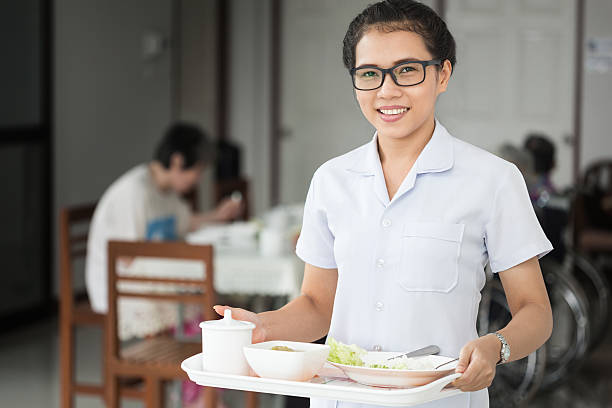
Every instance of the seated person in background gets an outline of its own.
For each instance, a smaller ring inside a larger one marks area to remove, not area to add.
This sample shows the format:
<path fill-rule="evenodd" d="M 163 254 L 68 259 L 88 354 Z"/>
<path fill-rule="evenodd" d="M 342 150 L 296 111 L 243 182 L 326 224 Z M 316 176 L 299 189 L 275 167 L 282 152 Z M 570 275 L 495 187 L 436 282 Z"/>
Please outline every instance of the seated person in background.
<path fill-rule="evenodd" d="M 555 166 L 555 146 L 547 137 L 541 134 L 533 133 L 528 135 L 524 142 L 524 149 L 531 154 L 533 161 L 533 168 L 535 175 L 534 184 L 528 183 L 530 197 L 532 202 L 542 207 L 553 196 L 557 194 L 557 190 L 554 186 L 551 180 L 551 173 Z"/>
<path fill-rule="evenodd" d="M 566 252 L 564 236 L 569 220 L 569 216 L 567 199 L 562 197 L 552 182 L 551 175 L 555 165 L 555 145 L 547 136 L 537 133 L 527 134 L 524 144 L 524 150 L 530 154 L 532 159 L 534 178 L 527 184 L 531 200 L 541 225 L 554 248 L 549 257 L 559 262 L 563 262 Z"/>
<path fill-rule="evenodd" d="M 97 205 L 89 231 L 86 265 L 86 286 L 93 309 L 100 313 L 107 313 L 107 242 L 112 239 L 123 240 L 174 240 L 182 238 L 191 230 L 196 229 L 206 223 L 225 222 L 237 218 L 243 209 L 240 201 L 229 199 L 222 202 L 211 212 L 199 214 L 192 214 L 189 205 L 180 197 L 196 186 L 203 171 L 209 163 L 213 155 L 213 146 L 201 130 L 193 125 L 179 123 L 170 127 L 157 147 L 152 161 L 137 166 L 126 173 L 113 183 L 105 192 Z"/>

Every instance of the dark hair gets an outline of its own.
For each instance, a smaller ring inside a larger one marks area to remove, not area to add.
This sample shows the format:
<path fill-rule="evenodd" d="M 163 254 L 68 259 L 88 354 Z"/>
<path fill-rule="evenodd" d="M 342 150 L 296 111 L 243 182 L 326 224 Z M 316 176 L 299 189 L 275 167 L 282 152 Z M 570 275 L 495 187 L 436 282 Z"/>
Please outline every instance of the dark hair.
<path fill-rule="evenodd" d="M 448 60 L 453 70 L 456 63 L 456 48 L 455 41 L 446 24 L 435 11 L 423 4 L 412 0 L 386 0 L 370 5 L 359 14 L 350 24 L 343 42 L 343 62 L 346 68 L 350 70 L 355 67 L 355 52 L 356 46 L 368 29 L 375 28 L 383 32 L 405 31 L 414 32 L 422 37 L 428 50 L 432 54 L 433 59 Z"/>
<path fill-rule="evenodd" d="M 553 169 L 555 160 L 555 147 L 548 137 L 542 134 L 536 133 L 527 134 L 527 137 L 524 143 L 524 148 L 529 152 L 530 152 L 533 158 L 534 170 L 536 174 L 547 174 Z"/>
<path fill-rule="evenodd" d="M 182 122 L 178 122 L 170 126 L 166 131 L 162 139 L 156 147 L 154 155 L 154 160 L 158 161 L 166 168 L 170 168 L 170 162 L 173 154 L 178 153 L 183 157 L 184 162 L 183 169 L 187 169 L 192 167 L 197 164 L 207 164 L 213 159 L 213 149 L 212 145 L 202 130 L 198 127 L 192 124 Z"/>

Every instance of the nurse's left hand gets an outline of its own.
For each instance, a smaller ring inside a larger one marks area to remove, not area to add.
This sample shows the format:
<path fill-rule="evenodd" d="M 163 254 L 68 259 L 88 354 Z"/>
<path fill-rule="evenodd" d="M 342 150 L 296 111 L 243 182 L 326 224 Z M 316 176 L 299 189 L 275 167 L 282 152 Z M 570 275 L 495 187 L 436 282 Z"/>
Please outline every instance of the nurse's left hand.
<path fill-rule="evenodd" d="M 457 366 L 455 372 L 463 375 L 452 383 L 463 392 L 475 391 L 486 388 L 490 386 L 495 376 L 497 363 L 500 358 L 501 343 L 495 335 L 490 334 L 474 340 L 468 343 L 462 348 Z"/>

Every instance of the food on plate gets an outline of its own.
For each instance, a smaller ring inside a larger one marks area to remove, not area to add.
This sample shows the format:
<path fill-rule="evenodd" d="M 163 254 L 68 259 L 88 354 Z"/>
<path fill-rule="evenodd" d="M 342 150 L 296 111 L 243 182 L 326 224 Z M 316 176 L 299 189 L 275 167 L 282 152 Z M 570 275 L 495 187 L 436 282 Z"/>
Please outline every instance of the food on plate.
<path fill-rule="evenodd" d="M 362 358 L 368 352 L 355 344 L 347 345 L 340 342 L 329 336 L 327 344 L 330 346 L 330 352 L 328 358 L 329 361 L 341 364 L 359 366 L 365 366 Z"/>
<path fill-rule="evenodd" d="M 416 357 L 408 358 L 402 357 L 396 362 L 391 363 L 389 362 L 380 364 L 368 364 L 367 367 L 373 368 L 396 369 L 404 370 L 427 371 L 434 370 L 436 365 L 426 358 L 422 357 Z"/>
<path fill-rule="evenodd" d="M 369 353 L 364 349 L 354 344 L 350 345 L 344 344 L 330 337 L 328 337 L 328 344 L 330 347 L 330 352 L 328 357 L 328 361 L 340 364 L 365 367 L 370 368 L 395 369 L 402 370 L 417 370 L 422 371 L 435 369 L 435 364 L 429 359 L 422 357 L 416 357 L 410 358 L 404 357 L 389 361 L 385 359 L 381 361 L 368 363 L 364 361 L 364 357 Z"/>
<path fill-rule="evenodd" d="M 289 347 L 281 345 L 277 345 L 272 347 L 271 346 L 271 350 L 282 351 L 295 352 L 298 350 L 295 350 Z"/>

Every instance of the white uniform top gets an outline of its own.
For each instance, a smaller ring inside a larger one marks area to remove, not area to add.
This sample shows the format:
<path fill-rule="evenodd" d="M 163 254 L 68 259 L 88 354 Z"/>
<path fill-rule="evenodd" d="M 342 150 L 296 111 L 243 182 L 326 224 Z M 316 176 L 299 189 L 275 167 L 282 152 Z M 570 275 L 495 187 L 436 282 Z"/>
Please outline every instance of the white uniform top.
<path fill-rule="evenodd" d="M 436 121 L 435 131 L 393 198 L 389 198 L 377 149 L 376 134 L 371 142 L 323 164 L 314 174 L 307 196 L 302 229 L 296 252 L 305 262 L 321 268 L 338 269 L 338 280 L 329 335 L 344 343 L 355 344 L 369 350 L 406 351 L 432 344 L 440 345 L 441 355 L 457 357 L 463 345 L 477 337 L 476 322 L 481 290 L 485 282 L 484 266 L 489 261 L 493 272 L 503 271 L 535 256 L 541 257 L 552 249 L 535 216 L 522 175 L 514 165 L 492 154 L 453 137 Z M 422 405 L 426 407 L 488 407 L 488 395 L 486 389 Z M 312 399 L 310 407 L 358 407 L 358 404 Z"/>

